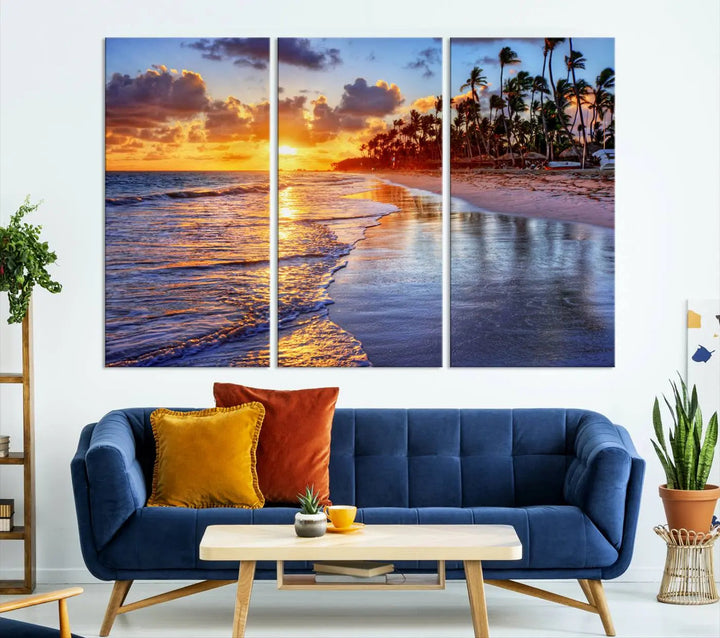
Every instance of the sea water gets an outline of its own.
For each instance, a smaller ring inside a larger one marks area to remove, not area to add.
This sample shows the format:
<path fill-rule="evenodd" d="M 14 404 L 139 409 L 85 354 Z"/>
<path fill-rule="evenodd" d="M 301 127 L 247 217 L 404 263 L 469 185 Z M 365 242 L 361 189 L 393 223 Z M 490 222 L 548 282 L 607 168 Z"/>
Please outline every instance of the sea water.
<path fill-rule="evenodd" d="M 232 366 L 269 365 L 269 217 L 267 172 L 106 172 L 106 366 Z"/>
<path fill-rule="evenodd" d="M 252 366 L 269 364 L 269 252 L 268 174 L 264 172 L 107 172 L 106 177 L 106 366 Z M 333 303 L 329 289 L 335 272 L 347 264 L 348 255 L 381 218 L 397 210 L 395 205 L 352 197 L 378 183 L 370 176 L 298 172 L 281 174 L 279 186 L 278 267 L 279 360 L 281 365 L 363 366 L 371 363 L 357 338 L 328 319 L 328 306 Z"/>
<path fill-rule="evenodd" d="M 367 230 L 381 223 L 382 218 L 399 210 L 394 204 L 357 197 L 377 186 L 379 182 L 371 176 L 333 173 L 296 172 L 281 175 L 278 204 L 279 212 L 278 244 L 279 248 L 278 283 L 278 361 L 280 366 L 367 366 L 372 364 L 359 337 L 329 318 L 329 307 L 334 303 L 332 286 L 337 271 L 347 266 L 349 255 L 366 236 Z M 372 290 L 366 290 L 353 302 L 363 306 L 376 303 Z"/>

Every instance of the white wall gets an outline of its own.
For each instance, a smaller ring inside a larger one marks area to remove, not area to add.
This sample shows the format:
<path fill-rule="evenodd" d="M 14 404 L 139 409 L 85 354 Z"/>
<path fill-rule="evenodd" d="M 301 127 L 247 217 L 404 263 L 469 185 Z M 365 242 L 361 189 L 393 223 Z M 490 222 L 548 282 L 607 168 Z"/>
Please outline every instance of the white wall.
<path fill-rule="evenodd" d="M 60 296 L 41 292 L 35 298 L 35 319 L 38 563 L 40 581 L 90 580 L 80 556 L 68 468 L 82 426 L 113 408 L 146 405 L 212 406 L 211 384 L 218 379 L 265 387 L 294 388 L 336 383 L 341 386 L 340 407 L 582 407 L 597 410 L 629 428 L 640 453 L 649 461 L 635 557 L 627 578 L 659 580 L 665 551 L 651 528 L 664 519 L 656 488 L 663 478 L 648 442 L 652 398 L 667 388 L 666 379 L 684 366 L 686 298 L 716 298 L 720 292 L 720 236 L 718 100 L 720 6 L 712 0 L 665 0 L 578 2 L 517 0 L 505 3 L 456 0 L 443 10 L 440 3 L 423 0 L 283 1 L 111 0 L 1 0 L 0 19 L 0 223 L 5 224 L 27 192 L 46 201 L 34 220 L 44 225 L 44 236 L 61 257 L 55 272 L 65 287 Z M 373 370 L 297 369 L 104 369 L 103 188 L 103 38 L 107 36 L 232 36 L 612 36 L 616 38 L 618 157 L 616 202 L 617 232 L 616 368 L 612 369 L 382 369 Z M 1 430 L 19 419 L 19 403 L 6 385 L 0 393 Z M 7 368 L 18 352 L 18 332 L 3 328 L 1 366 Z M 4 569 L 19 549 L 0 542 L 0 566 Z M 14 485 L 6 467 L 0 474 L 2 490 Z"/>

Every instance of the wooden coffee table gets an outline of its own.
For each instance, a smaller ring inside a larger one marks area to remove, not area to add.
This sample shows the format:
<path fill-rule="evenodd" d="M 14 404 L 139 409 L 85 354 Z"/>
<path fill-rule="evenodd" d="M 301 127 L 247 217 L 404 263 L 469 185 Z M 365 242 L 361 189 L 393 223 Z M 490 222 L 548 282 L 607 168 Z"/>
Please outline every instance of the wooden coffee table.
<path fill-rule="evenodd" d="M 519 560 L 522 556 L 522 546 L 512 526 L 496 525 L 368 525 L 359 531 L 346 534 L 328 534 L 319 538 L 300 538 L 295 535 L 293 527 L 284 525 L 222 525 L 208 527 L 200 543 L 200 559 L 210 561 L 240 560 L 240 566 L 232 638 L 244 637 L 256 560 L 277 561 L 278 587 L 282 589 L 439 589 L 445 586 L 444 560 L 463 560 L 475 637 L 489 636 L 481 560 Z M 355 560 L 397 561 L 402 560 L 432 560 L 438 562 L 438 574 L 418 579 L 411 578 L 401 583 L 314 583 L 314 575 L 285 575 L 283 563 L 290 560 L 308 561 Z"/>

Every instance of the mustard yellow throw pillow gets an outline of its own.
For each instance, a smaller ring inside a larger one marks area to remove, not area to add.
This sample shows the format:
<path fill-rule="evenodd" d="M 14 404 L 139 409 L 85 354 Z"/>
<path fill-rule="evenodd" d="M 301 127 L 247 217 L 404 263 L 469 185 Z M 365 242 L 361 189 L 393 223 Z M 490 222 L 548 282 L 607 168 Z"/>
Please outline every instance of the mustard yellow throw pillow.
<path fill-rule="evenodd" d="M 265 412 L 264 406 L 257 401 L 230 408 L 215 408 L 198 411 L 181 412 L 158 408 L 151 415 L 151 422 L 156 444 L 156 459 L 154 464 L 152 493 L 148 501 L 147 506 L 172 506 L 194 508 L 231 507 L 255 509 L 264 506 L 264 498 L 258 484 L 256 469 L 256 451 L 259 435 Z"/>

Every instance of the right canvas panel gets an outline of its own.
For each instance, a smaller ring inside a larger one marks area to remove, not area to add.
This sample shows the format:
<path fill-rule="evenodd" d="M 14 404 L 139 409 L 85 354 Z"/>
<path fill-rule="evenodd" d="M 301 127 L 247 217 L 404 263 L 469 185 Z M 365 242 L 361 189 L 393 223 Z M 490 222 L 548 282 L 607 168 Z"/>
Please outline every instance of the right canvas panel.
<path fill-rule="evenodd" d="M 581 367 L 610 367 L 614 365 L 614 183 L 615 163 L 614 38 L 464 38 L 451 40 L 451 366 L 468 367 L 548 366 Z"/>

